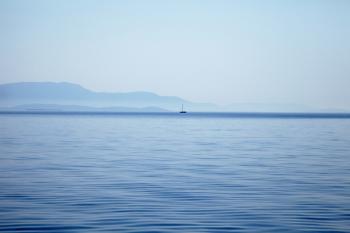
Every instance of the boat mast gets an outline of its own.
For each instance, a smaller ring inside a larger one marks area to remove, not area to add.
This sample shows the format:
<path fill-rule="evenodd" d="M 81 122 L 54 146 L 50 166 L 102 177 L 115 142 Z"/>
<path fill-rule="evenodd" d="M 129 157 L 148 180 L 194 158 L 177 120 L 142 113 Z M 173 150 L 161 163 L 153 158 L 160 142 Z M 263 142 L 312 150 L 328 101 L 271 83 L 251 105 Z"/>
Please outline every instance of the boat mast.
<path fill-rule="evenodd" d="M 183 111 L 183 103 L 182 105 L 182 113 Z"/>

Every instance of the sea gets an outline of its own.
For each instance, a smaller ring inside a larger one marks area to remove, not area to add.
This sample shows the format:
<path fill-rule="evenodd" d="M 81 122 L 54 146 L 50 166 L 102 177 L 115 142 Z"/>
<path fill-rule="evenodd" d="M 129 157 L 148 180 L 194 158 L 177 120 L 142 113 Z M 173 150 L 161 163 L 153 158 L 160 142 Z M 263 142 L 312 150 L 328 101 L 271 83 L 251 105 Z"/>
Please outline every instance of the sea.
<path fill-rule="evenodd" d="M 308 233 L 312 232 L 331 233 L 350 232 L 350 114 L 317 114 L 201 113 L 126 113 L 2 112 L 0 116 L 0 232 L 127 232 L 134 233 L 179 232 L 183 233 L 198 232 L 225 232 Z"/>

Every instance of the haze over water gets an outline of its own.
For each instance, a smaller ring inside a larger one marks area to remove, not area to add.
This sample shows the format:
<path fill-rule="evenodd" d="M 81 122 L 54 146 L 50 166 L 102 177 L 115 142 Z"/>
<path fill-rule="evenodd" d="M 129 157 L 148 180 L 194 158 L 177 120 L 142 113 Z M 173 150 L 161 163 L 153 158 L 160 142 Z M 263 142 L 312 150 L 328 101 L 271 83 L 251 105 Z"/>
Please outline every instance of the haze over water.
<path fill-rule="evenodd" d="M 186 232 L 349 232 L 350 210 L 350 118 L 341 118 L 249 117 L 223 117 L 219 114 L 110 114 L 0 114 L 0 231 L 9 232 Z"/>
<path fill-rule="evenodd" d="M 138 1 L 116 0 L 0 0 L 0 232 L 65 233 L 87 232 L 170 233 L 234 232 L 245 233 L 331 233 L 350 232 L 350 17 L 350 0 L 315 0 L 303 1 L 257 0 L 144 0 Z M 180 114 L 181 105 L 188 113 Z"/>

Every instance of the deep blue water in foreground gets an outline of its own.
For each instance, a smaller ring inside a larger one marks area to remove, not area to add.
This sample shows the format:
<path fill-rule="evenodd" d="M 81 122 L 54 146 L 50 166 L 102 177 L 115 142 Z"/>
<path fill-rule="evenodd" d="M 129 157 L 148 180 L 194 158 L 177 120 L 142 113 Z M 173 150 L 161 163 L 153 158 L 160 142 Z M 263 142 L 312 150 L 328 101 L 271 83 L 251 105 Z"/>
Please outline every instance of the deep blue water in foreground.
<path fill-rule="evenodd" d="M 196 114 L 103 114 L 34 113 L 30 114 L 0 114 L 0 232 L 350 232 L 350 116 L 345 114 L 331 115 L 280 115 Z"/>

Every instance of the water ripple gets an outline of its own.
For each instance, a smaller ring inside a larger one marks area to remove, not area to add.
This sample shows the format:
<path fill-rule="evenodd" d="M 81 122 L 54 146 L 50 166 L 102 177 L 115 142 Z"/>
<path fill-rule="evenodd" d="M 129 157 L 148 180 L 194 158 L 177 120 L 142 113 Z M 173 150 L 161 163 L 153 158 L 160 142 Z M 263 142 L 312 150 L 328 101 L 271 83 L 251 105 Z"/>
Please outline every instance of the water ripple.
<path fill-rule="evenodd" d="M 328 232 L 350 232 L 350 145 L 350 122 L 346 117 L 315 116 L 267 116 L 255 118 L 251 115 L 225 115 L 213 116 L 189 115 L 182 117 L 171 115 L 97 115 L 37 114 L 16 116 L 2 114 L 0 121 L 0 232 L 208 232 Z"/>

